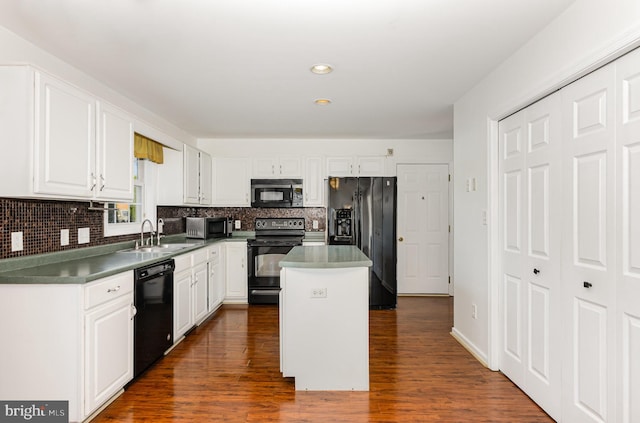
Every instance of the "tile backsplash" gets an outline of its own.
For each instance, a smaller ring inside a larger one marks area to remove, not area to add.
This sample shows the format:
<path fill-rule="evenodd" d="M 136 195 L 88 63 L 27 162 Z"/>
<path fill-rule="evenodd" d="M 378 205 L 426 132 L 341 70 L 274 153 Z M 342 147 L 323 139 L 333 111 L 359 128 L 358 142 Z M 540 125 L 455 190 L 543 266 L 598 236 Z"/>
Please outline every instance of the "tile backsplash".
<path fill-rule="evenodd" d="M 99 211 L 90 211 L 88 202 L 18 199 L 0 198 L 0 209 L 2 216 L 0 223 L 0 259 L 46 253 L 107 244 L 136 239 L 137 234 L 104 238 L 103 225 L 104 213 Z M 22 232 L 23 240 L 23 251 L 11 252 L 11 237 L 13 232 Z M 82 228 L 89 228 L 89 243 L 78 244 L 78 230 Z M 64 228 L 69 230 L 69 245 L 61 246 L 61 232 Z"/>
<path fill-rule="evenodd" d="M 103 224 L 104 212 L 89 210 L 89 202 L 0 198 L 0 210 L 2 218 L 0 222 L 0 259 L 47 253 L 134 240 L 139 238 L 139 234 L 104 237 Z M 305 217 L 307 231 L 324 231 L 326 223 L 326 209 L 322 207 L 270 209 L 258 209 L 246 207 L 225 208 L 215 207 L 196 207 L 162 206 L 157 209 L 158 218 L 165 220 L 164 233 L 169 234 L 176 234 L 185 232 L 185 216 L 228 216 L 241 221 L 241 231 L 253 231 L 256 217 Z M 12 234 L 15 232 L 22 232 L 23 242 L 23 251 L 11 252 Z M 89 228 L 89 243 L 78 244 L 78 231 L 82 228 Z M 69 230 L 69 245 L 61 246 L 61 232 L 64 228 Z M 313 220 L 318 221 L 318 229 L 312 229 Z"/>
<path fill-rule="evenodd" d="M 165 223 L 165 233 L 170 234 L 181 233 L 185 232 L 185 217 L 230 217 L 234 220 L 241 220 L 241 227 L 240 231 L 255 231 L 255 219 L 259 217 L 304 217 L 306 224 L 305 231 L 325 231 L 326 221 L 326 209 L 322 207 L 288 208 L 261 208 L 239 207 L 189 207 L 167 206 L 159 206 L 157 210 L 158 218 L 162 218 Z M 313 230 L 313 220 L 318 221 L 318 228 Z"/>

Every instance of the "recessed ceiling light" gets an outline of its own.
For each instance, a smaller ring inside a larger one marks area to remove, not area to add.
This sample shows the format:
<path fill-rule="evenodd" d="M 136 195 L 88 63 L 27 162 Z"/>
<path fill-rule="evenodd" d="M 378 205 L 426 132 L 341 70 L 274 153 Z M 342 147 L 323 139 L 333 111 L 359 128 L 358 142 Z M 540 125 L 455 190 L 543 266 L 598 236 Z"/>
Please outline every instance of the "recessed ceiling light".
<path fill-rule="evenodd" d="M 316 105 L 328 105 L 332 102 L 331 101 L 330 99 L 323 98 L 319 98 L 314 101 Z"/>
<path fill-rule="evenodd" d="M 310 69 L 312 73 L 321 75 L 331 73 L 333 70 L 332 66 L 327 64 L 314 64 Z"/>

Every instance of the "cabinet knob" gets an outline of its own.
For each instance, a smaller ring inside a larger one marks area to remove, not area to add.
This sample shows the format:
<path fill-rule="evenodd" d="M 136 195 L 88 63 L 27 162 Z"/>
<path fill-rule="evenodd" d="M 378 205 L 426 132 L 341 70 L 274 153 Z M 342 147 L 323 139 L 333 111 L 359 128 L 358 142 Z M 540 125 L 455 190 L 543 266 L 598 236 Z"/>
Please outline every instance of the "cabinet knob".
<path fill-rule="evenodd" d="M 588 282 L 589 281 L 584 281 L 583 284 L 584 288 L 590 288 L 592 287 L 592 283 Z"/>
<path fill-rule="evenodd" d="M 540 273 L 540 270 L 536 268 L 534 268 L 533 271 L 534 274 L 536 275 Z"/>
<path fill-rule="evenodd" d="M 403 240 L 403 237 L 399 237 L 398 240 L 399 242 L 403 242 L 404 238 Z"/>

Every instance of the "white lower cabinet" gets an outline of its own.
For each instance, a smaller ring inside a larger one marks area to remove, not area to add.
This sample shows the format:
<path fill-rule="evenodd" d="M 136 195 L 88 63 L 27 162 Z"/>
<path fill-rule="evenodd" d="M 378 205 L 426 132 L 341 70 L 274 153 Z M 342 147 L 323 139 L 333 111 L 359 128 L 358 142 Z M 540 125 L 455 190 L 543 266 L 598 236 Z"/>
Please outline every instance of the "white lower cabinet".
<path fill-rule="evenodd" d="M 193 326 L 193 322 L 191 308 L 191 269 L 189 269 L 174 273 L 174 310 L 173 335 L 174 343 L 180 340 L 187 331 Z"/>
<path fill-rule="evenodd" d="M 133 378 L 133 345 L 132 298 L 128 295 L 124 295 L 119 298 L 92 310 L 85 315 L 85 358 L 86 362 L 85 377 L 85 414 L 91 413 L 108 400 L 127 383 Z"/>
<path fill-rule="evenodd" d="M 129 271 L 85 284 L 0 284 L 0 332 L 7 341 L 0 349 L 0 397 L 4 400 L 44 399 L 69 401 L 69 422 L 82 422 L 121 390 L 133 378 L 133 321 L 134 315 L 133 298 L 133 272 Z"/>
<path fill-rule="evenodd" d="M 209 257 L 208 268 L 209 272 L 208 279 L 208 312 L 211 313 L 218 309 L 225 297 L 225 277 L 224 254 L 224 248 L 222 243 L 218 243 L 209 248 Z"/>
<path fill-rule="evenodd" d="M 190 330 L 194 325 L 198 325 L 206 318 L 209 313 L 208 302 L 208 252 L 206 247 L 193 252 L 174 257 L 175 262 L 174 281 L 174 343 L 180 341 L 184 334 Z"/>
<path fill-rule="evenodd" d="M 246 242 L 225 242 L 226 256 L 226 284 L 225 303 L 241 303 L 246 304 L 248 300 L 247 262 L 247 246 Z"/>
<path fill-rule="evenodd" d="M 193 316 L 194 323 L 198 325 L 205 319 L 208 314 L 208 265 L 206 257 L 207 253 L 204 249 L 196 254 L 198 255 L 204 255 L 204 260 L 197 263 L 193 268 L 192 294 Z"/>

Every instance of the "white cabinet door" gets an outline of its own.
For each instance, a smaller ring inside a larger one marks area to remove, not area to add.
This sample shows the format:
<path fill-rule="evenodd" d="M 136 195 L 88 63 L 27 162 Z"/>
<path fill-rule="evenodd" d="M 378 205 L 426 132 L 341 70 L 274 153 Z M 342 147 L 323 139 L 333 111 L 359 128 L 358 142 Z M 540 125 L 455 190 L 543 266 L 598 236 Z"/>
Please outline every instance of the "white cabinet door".
<path fill-rule="evenodd" d="M 326 157 L 326 173 L 327 177 L 354 176 L 353 163 L 353 158 L 349 156 L 350 157 Z"/>
<path fill-rule="evenodd" d="M 304 172 L 302 172 L 301 159 L 298 157 L 280 157 L 278 165 L 278 172 L 277 174 L 281 177 L 296 178 L 300 178 Z"/>
<path fill-rule="evenodd" d="M 192 280 L 191 269 L 189 269 L 174 273 L 174 342 L 179 341 L 182 337 L 193 325 L 193 318 L 191 302 L 191 286 Z"/>
<path fill-rule="evenodd" d="M 253 159 L 252 172 L 252 178 L 281 178 L 285 177 L 292 178 L 298 178 L 302 176 L 301 158 L 297 157 L 261 157 Z"/>
<path fill-rule="evenodd" d="M 200 180 L 199 171 L 199 164 L 200 158 L 198 150 L 185 144 L 183 149 L 184 159 L 184 204 L 199 204 L 200 200 L 199 184 Z"/>
<path fill-rule="evenodd" d="M 322 162 L 322 158 L 318 157 L 310 157 L 305 160 L 305 174 L 303 180 L 304 202 L 304 206 L 309 207 L 315 206 L 320 207 L 325 205 L 325 196 L 324 192 L 325 184 Z"/>
<path fill-rule="evenodd" d="M 616 422 L 615 381 L 616 358 L 615 291 L 616 284 L 615 217 L 615 102 L 615 64 L 611 64 L 588 75 L 562 90 L 563 112 L 563 229 L 563 280 L 566 296 L 564 307 L 565 336 L 563 368 L 564 398 L 563 420 L 569 422 Z"/>
<path fill-rule="evenodd" d="M 225 302 L 243 303 L 247 303 L 248 299 L 247 264 L 247 247 L 246 242 L 225 242 L 226 266 L 226 287 Z"/>
<path fill-rule="evenodd" d="M 88 416 L 131 380 L 133 376 L 133 314 L 132 309 L 133 295 L 128 294 L 98 307 L 86 314 L 85 319 L 85 345 L 86 349 L 85 378 L 85 398 L 84 415 Z"/>
<path fill-rule="evenodd" d="M 329 177 L 354 176 L 385 176 L 385 156 L 359 156 L 353 157 L 349 156 L 347 157 L 327 157 L 326 161 L 327 175 Z"/>
<path fill-rule="evenodd" d="M 277 159 L 270 157 L 261 157 L 253 159 L 252 167 L 252 178 L 270 178 L 276 176 L 276 169 L 278 165 Z"/>
<path fill-rule="evenodd" d="M 362 156 L 356 158 L 356 167 L 355 172 L 359 176 L 385 176 L 385 156 Z"/>
<path fill-rule="evenodd" d="M 215 310 L 223 301 L 225 294 L 224 262 L 224 257 L 222 244 L 218 244 L 210 248 L 209 253 L 209 281 L 208 311 L 211 312 Z"/>
<path fill-rule="evenodd" d="M 96 165 L 97 186 L 94 190 L 96 198 L 103 199 L 133 201 L 133 161 L 134 155 L 133 148 L 134 142 L 133 119 L 124 112 L 104 102 L 98 102 L 98 109 Z"/>
<path fill-rule="evenodd" d="M 250 206 L 250 163 L 249 159 L 243 158 L 215 158 L 213 161 L 213 200 L 212 202 L 214 206 L 227 206 L 246 207 Z"/>
<path fill-rule="evenodd" d="M 640 102 L 640 50 L 636 50 L 618 60 L 616 76 L 617 93 L 616 98 L 618 103 L 616 135 L 617 139 L 616 159 L 617 179 L 617 250 L 619 255 L 616 275 L 617 287 L 617 305 L 616 324 L 619 337 L 617 344 L 617 368 L 618 380 L 617 385 L 618 399 L 617 419 L 623 422 L 640 422 L 640 360 L 640 279 Z"/>
<path fill-rule="evenodd" d="M 94 168 L 95 162 L 95 98 L 73 87 L 43 73 L 36 72 L 36 133 L 34 163 L 34 193 L 87 198 L 93 197 L 95 188 L 98 183 Z"/>
<path fill-rule="evenodd" d="M 207 295 L 208 287 L 208 272 L 207 263 L 203 262 L 194 267 L 192 278 L 192 304 L 193 322 L 199 325 L 208 313 L 208 299 Z"/>
<path fill-rule="evenodd" d="M 201 151 L 200 154 L 200 159 L 199 163 L 200 167 L 199 191 L 200 197 L 200 204 L 205 205 L 210 205 L 212 202 L 212 160 L 210 155 Z"/>

